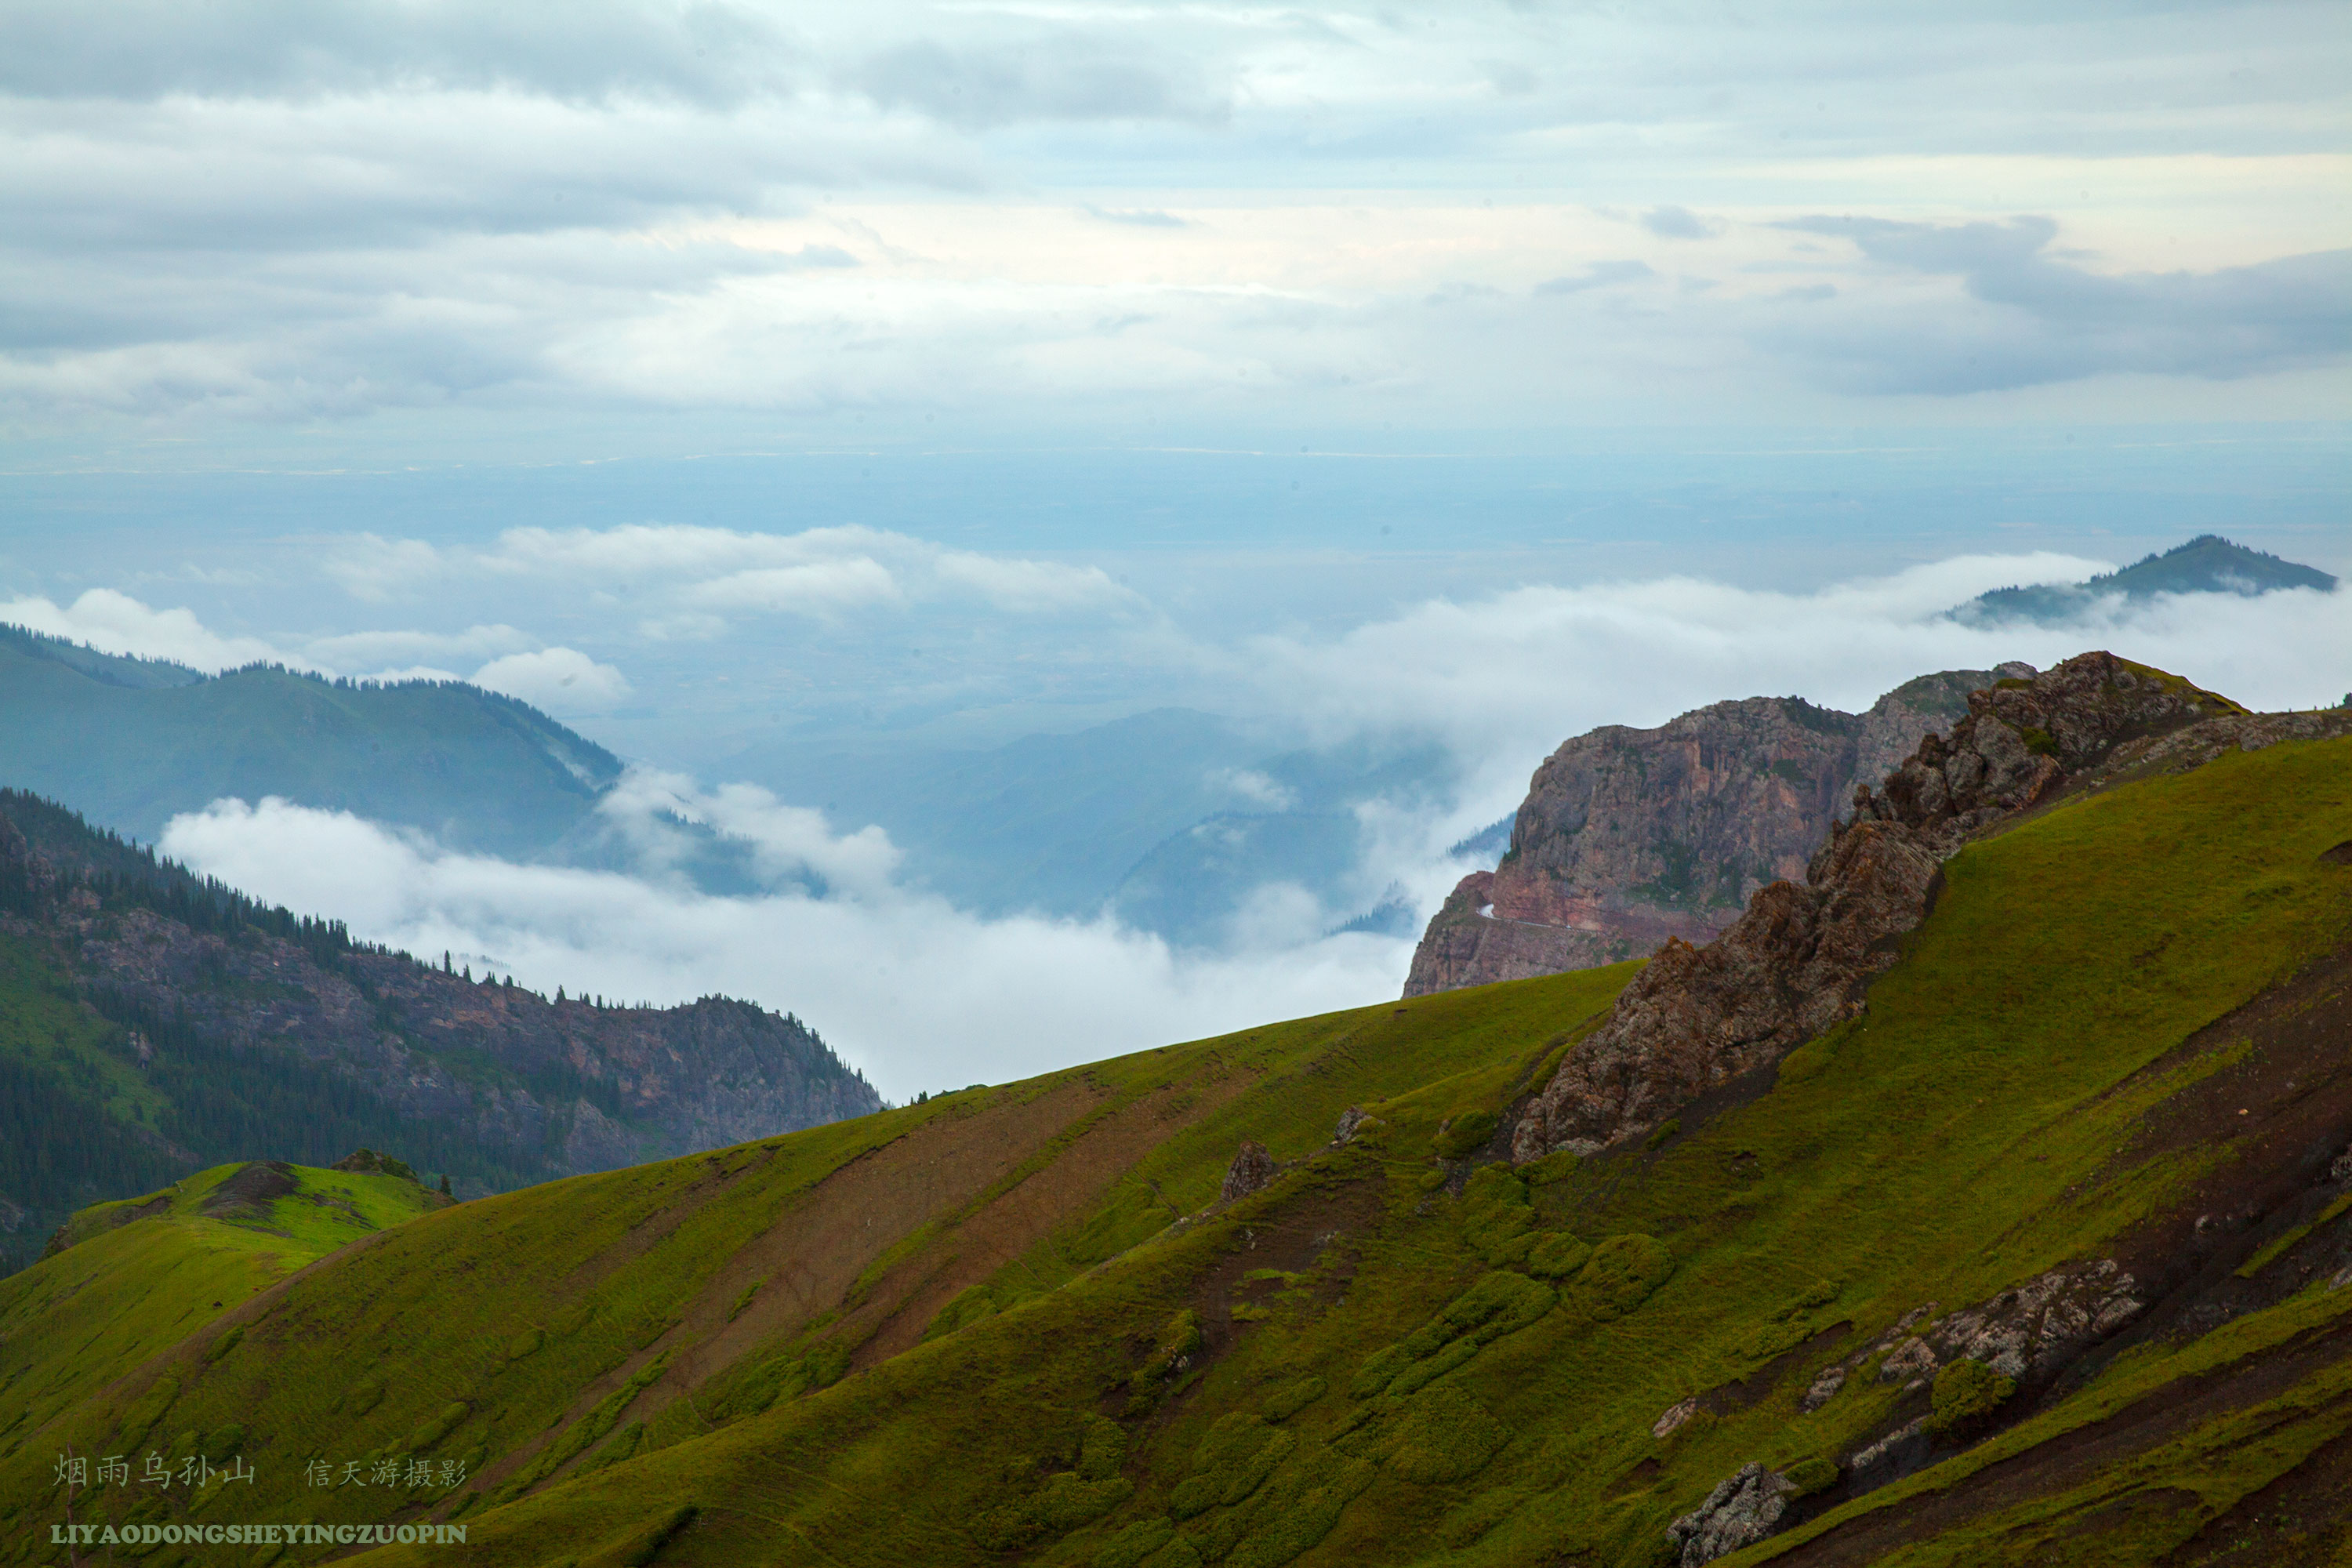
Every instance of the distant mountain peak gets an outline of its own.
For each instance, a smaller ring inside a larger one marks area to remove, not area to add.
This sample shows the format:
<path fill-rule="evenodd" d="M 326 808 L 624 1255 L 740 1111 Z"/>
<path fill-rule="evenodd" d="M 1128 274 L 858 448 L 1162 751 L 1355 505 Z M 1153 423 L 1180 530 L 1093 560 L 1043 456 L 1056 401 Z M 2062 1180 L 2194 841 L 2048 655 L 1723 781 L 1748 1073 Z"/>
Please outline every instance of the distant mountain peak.
<path fill-rule="evenodd" d="M 2162 552 L 2153 552 L 2128 566 L 2072 584 L 2014 585 L 1984 593 L 1950 612 L 1954 618 L 1980 625 L 2023 621 L 2051 624 L 2070 620 L 2106 598 L 2146 599 L 2160 594 L 2223 593 L 2250 596 L 2299 587 L 2332 593 L 2338 582 L 2332 574 L 2207 533 Z"/>

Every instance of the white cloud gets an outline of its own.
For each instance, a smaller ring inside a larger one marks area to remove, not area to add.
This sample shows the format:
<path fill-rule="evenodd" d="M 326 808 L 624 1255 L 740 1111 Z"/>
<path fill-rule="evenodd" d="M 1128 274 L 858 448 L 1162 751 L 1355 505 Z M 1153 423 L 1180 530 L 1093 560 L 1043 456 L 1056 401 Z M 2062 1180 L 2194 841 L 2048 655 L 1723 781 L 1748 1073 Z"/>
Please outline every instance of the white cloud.
<path fill-rule="evenodd" d="M 257 662 L 277 662 L 299 668 L 317 668 L 299 656 L 289 654 L 259 637 L 218 636 L 206 629 L 188 608 L 157 609 L 110 588 L 85 591 L 67 608 L 45 597 L 25 596 L 0 603 L 0 620 L 27 626 L 33 630 L 82 643 L 107 653 L 171 660 L 210 673 Z"/>
<path fill-rule="evenodd" d="M 472 677 L 473 684 L 489 690 L 500 691 L 557 713 L 602 711 L 615 706 L 631 695 L 632 686 L 616 668 L 598 662 L 570 647 L 555 647 L 533 652 L 512 654 L 485 663 Z"/>
<path fill-rule="evenodd" d="M 440 575 L 445 569 L 441 554 L 429 543 L 414 540 L 388 541 L 371 532 L 349 537 L 324 562 L 323 570 L 354 597 L 379 603 Z"/>
<path fill-rule="evenodd" d="M 1213 771 L 1207 777 L 1212 787 L 1228 790 L 1250 805 L 1263 810 L 1286 811 L 1296 805 L 1296 792 L 1262 772 L 1255 769 L 1230 768 Z"/>
<path fill-rule="evenodd" d="M 1250 639 L 1238 654 L 1202 651 L 1202 660 L 1230 679 L 1256 681 L 1264 705 L 1334 741 L 1368 733 L 1435 736 L 1460 760 L 1469 783 L 1451 808 L 1407 813 L 1418 829 L 1387 828 L 1393 875 L 1424 889 L 1443 846 L 1517 805 L 1533 765 L 1566 739 L 1607 723 L 1653 727 L 1683 711 L 1730 698 L 1791 694 L 1853 712 L 1906 679 L 1943 668 L 1985 668 L 2015 658 L 2043 667 L 2097 647 L 2173 671 L 2260 709 L 2330 704 L 2352 686 L 2352 590 L 2106 601 L 2088 617 L 2063 627 L 1967 626 L 1940 614 L 1980 592 L 2012 584 L 2081 581 L 2109 563 L 2044 552 L 2039 555 L 1961 557 L 1806 593 L 1770 592 L 1684 577 L 1581 587 L 1529 586 L 1468 602 L 1433 601 L 1324 640 L 1276 635 Z"/>
<path fill-rule="evenodd" d="M 683 774 L 635 766 L 599 804 L 600 816 L 643 843 L 642 826 L 671 815 L 707 826 L 755 847 L 758 872 L 771 883 L 795 881 L 805 872 L 822 880 L 831 896 L 872 900 L 889 897 L 903 857 L 882 828 L 869 825 L 847 835 L 835 835 L 823 812 L 784 804 L 768 790 L 752 784 L 729 784 L 706 792 Z"/>
<path fill-rule="evenodd" d="M 719 610 L 819 615 L 875 605 L 903 604 L 905 595 L 890 570 L 870 557 L 860 556 L 800 565 L 759 568 L 737 572 L 687 586 L 679 595 L 687 603 Z"/>
<path fill-rule="evenodd" d="M 1411 944 L 1359 934 L 1218 961 L 1180 957 L 1160 942 L 1100 921 L 980 920 L 935 899 L 871 883 L 858 898 L 709 898 L 622 875 L 531 866 L 446 853 L 347 815 L 299 807 L 273 798 L 254 805 L 232 800 L 174 819 L 163 837 L 163 852 L 270 900 L 344 918 L 357 934 L 421 952 L 496 952 L 530 986 L 677 1003 L 718 990 L 799 1013 L 890 1096 L 1014 1078 L 1139 1048 L 1391 996 L 1401 982 Z M 871 864 L 872 846 L 815 851 L 798 819 L 782 824 L 777 843 Z M 740 828 L 773 815 L 769 803 L 715 804 Z M 1284 910 L 1259 910 L 1277 925 Z"/>
<path fill-rule="evenodd" d="M 380 661 L 442 657 L 479 658 L 530 650 L 538 640 L 509 625 L 476 625 L 462 632 L 444 633 L 403 629 L 357 632 L 315 638 L 305 645 L 305 653 L 330 668 L 346 671 Z"/>
<path fill-rule="evenodd" d="M 863 527 L 818 527 L 784 534 L 684 524 L 630 524 L 598 530 L 509 529 L 485 548 L 446 548 L 362 535 L 328 570 L 358 595 L 375 598 L 458 579 L 491 577 L 628 593 L 662 609 L 643 617 L 642 629 L 656 637 L 707 638 L 726 630 L 728 616 L 786 615 L 826 619 L 861 609 L 963 606 L 1020 616 L 1135 609 L 1141 601 L 1097 567 L 957 550 L 894 531 Z"/>

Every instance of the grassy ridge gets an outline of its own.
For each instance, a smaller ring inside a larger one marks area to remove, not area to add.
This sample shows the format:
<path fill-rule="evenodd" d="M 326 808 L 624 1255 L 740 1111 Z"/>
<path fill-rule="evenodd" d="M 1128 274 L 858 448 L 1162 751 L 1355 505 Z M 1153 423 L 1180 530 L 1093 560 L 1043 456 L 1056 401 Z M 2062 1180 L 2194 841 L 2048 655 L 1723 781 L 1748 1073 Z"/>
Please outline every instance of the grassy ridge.
<path fill-rule="evenodd" d="M 1976 1300 L 2063 1259 L 2096 1257 L 2183 1179 L 2178 1169 L 2102 1171 L 2153 1100 L 2218 1060 L 2101 1100 L 2140 1068 L 2345 933 L 2348 873 L 2316 858 L 2352 832 L 2352 746 L 2287 746 L 2075 803 L 1964 853 L 1906 963 L 1874 991 L 1868 1016 L 1800 1052 L 1774 1092 L 1639 1156 L 1482 1179 L 1454 1196 L 1429 1189 L 1428 1138 L 1463 1101 L 1507 1094 L 1512 1069 L 1480 1066 L 1372 1107 L 1390 1125 L 1386 1151 L 1330 1153 L 1220 1219 L 1150 1242 L 1055 1291 L 724 1430 L 612 1467 L 479 1518 L 486 1562 L 529 1562 L 553 1538 L 591 1551 L 641 1521 L 656 1500 L 692 1500 L 703 1511 L 662 1561 L 722 1563 L 766 1552 L 803 1561 L 991 1561 L 985 1521 L 1025 1505 L 1052 1516 L 1029 1546 L 1046 1562 L 1111 1562 L 1166 1534 L 1152 1552 L 1275 1562 L 1317 1521 L 1305 1562 L 1652 1562 L 1664 1524 L 1743 1462 L 1841 1456 L 1885 1427 L 1900 1394 L 1866 1378 L 1810 1416 L 1794 1405 L 1814 1369 L 1924 1303 Z M 1563 1289 L 1554 1308 L 1405 1396 L 1347 1397 L 1374 1352 L 1412 1339 L 1510 1255 L 1515 1224 L 1526 1233 L 1654 1237 L 1673 1255 L 1675 1275 L 1630 1311 L 1612 1315 L 1597 1288 Z M 1151 1415 L 1126 1417 L 1121 1400 L 1166 1321 L 1259 1294 L 1240 1267 L 1370 1194 L 1378 1216 L 1355 1247 L 1274 1257 L 1295 1278 L 1265 1293 L 1266 1311 Z M 1255 1493 L 1193 1513 L 1177 1489 L 1216 1467 L 1217 1433 L 1308 1378 L 1327 1391 L 1270 1428 L 1289 1441 Z M 1759 1403 L 1652 1438 L 1650 1425 L 1675 1401 L 1754 1373 L 1789 1342 L 1848 1324 L 1785 1372 Z M 1116 1413 L 1127 1433 L 1126 1496 L 1092 1518 L 1076 1483 L 1089 1416 Z M 1467 1446 L 1475 1468 L 1458 1475 L 1411 1457 Z M 2326 1316 L 2352 1305 L 2342 1294 L 2300 1309 Z M 2250 1459 L 2231 1485 L 2260 1485 L 2263 1464 Z"/>
<path fill-rule="evenodd" d="M 389 1176 L 290 1166 L 296 1193 L 226 1214 L 206 1209 L 223 1182 L 245 1168 L 234 1163 L 196 1173 L 159 1193 L 86 1209 L 66 1228 L 67 1249 L 0 1281 L 0 1383 L 8 1419 L 0 1449 L 12 1448 L 53 1415 L 127 1373 L 292 1272 L 365 1236 L 426 1213 L 436 1200 L 415 1183 Z"/>
<path fill-rule="evenodd" d="M 546 1184 L 431 1215 L 280 1294 L 229 1354 L 207 1364 L 200 1342 L 131 1391 L 176 1382 L 167 1425 L 204 1428 L 243 1412 L 269 1461 L 250 1494 L 257 1505 L 299 1500 L 323 1519 L 408 1517 L 382 1495 L 348 1489 L 306 1496 L 300 1473 L 311 1457 L 354 1458 L 402 1443 L 455 1403 L 469 1414 L 434 1447 L 504 1483 L 594 1417 L 598 1404 L 658 1355 L 694 1360 L 697 1338 L 724 1335 L 743 1296 L 786 1304 L 762 1337 L 706 1379 L 655 1438 L 763 1381 L 773 1397 L 779 1362 L 803 1362 L 812 1342 L 871 1331 L 986 1213 L 1015 1206 L 1061 1163 L 1081 1163 L 1095 1151 L 1073 1128 L 1131 1109 L 1148 1115 L 1160 1152 L 1149 1176 L 1171 1200 L 1194 1208 L 1209 1201 L 1240 1137 L 1254 1136 L 1289 1155 L 1322 1141 L 1360 1089 L 1349 1071 L 1402 1085 L 1424 1075 L 1434 1046 L 1505 1064 L 1522 1061 L 1560 1018 L 1589 1016 L 1622 984 L 1624 972 L 1523 983 L 1483 1005 L 1451 997 L 1299 1021 L 990 1089 L 695 1158 Z M 955 1136 L 986 1146 L 992 1163 L 971 1185 L 880 1213 L 828 1208 L 841 1182 L 900 1156 L 943 1148 Z M 741 1280 L 730 1267 L 760 1237 L 810 1219 L 829 1247 L 880 1264 L 829 1299 L 801 1299 L 794 1259 L 767 1278 Z M 1087 1222 L 1046 1237 L 1015 1267 L 1032 1291 L 1044 1274 L 1080 1268 L 1087 1250 L 1117 1245 L 1129 1200 L 1107 1169 L 1092 1175 L 1111 1223 Z M 120 1447 L 124 1410 L 79 1411 L 48 1438 Z M 47 1461 L 31 1451 L 0 1464 L 0 1496 L 31 1495 Z"/>
<path fill-rule="evenodd" d="M 1938 904 L 1859 1017 L 1792 1054 L 1769 1090 L 1625 1155 L 1517 1167 L 1439 1157 L 1438 1131 L 1467 1111 L 1501 1111 L 1607 1003 L 1630 970 L 1549 977 L 1244 1031 L 682 1161 L 559 1183 L 419 1217 L 269 1295 L 228 1350 L 207 1330 L 0 1461 L 0 1558 L 47 1562 L 48 1449 L 242 1420 L 264 1464 L 242 1518 L 295 1506 L 315 1520 L 467 1519 L 478 1563 L 1027 1562 L 1115 1568 L 1381 1563 L 1660 1563 L 1665 1524 L 1742 1464 L 1842 1458 L 1910 1410 L 1899 1387 L 1864 1373 L 1812 1415 L 1796 1405 L 1813 1374 L 1922 1306 L 1978 1301 L 2060 1262 L 2098 1258 L 2252 1137 L 2213 1139 L 2188 1156 L 2133 1153 L 2147 1112 L 2231 1059 L 2223 1047 L 2153 1075 L 2142 1070 L 2352 931 L 2352 870 L 2318 857 L 2352 836 L 2352 741 L 2286 744 L 2067 803 L 1956 858 Z M 2352 1405 L 2306 1377 L 2264 1442 L 2226 1414 L 2148 1459 L 1996 1519 L 1969 1519 L 1937 1562 L 2038 1561 L 2077 1510 L 2177 1472 L 2190 1501 L 2102 1523 L 2118 1561 L 2149 1562 L 2352 1424 Z M 2180 1350 L 2122 1358 L 2075 1397 L 1994 1440 L 2023 1449 L 2352 1311 L 2351 1291 L 2304 1296 Z M 306 1461 L 404 1454 L 463 1459 L 480 1494 L 303 1487 Z M 1832 1524 L 1965 1479 L 1990 1445 L 1755 1550 L 1769 1557 Z M 1201 1215 L 1243 1138 L 1290 1163 L 1269 1189 Z M 1661 1441 L 1651 1426 L 1671 1405 L 1747 1381 Z M 1358 1103 L 1377 1123 L 1347 1148 L 1326 1146 L 1338 1110 Z M 79 1518 L 131 1506 L 99 1493 Z M 137 1502 L 160 1523 L 183 1500 Z"/>

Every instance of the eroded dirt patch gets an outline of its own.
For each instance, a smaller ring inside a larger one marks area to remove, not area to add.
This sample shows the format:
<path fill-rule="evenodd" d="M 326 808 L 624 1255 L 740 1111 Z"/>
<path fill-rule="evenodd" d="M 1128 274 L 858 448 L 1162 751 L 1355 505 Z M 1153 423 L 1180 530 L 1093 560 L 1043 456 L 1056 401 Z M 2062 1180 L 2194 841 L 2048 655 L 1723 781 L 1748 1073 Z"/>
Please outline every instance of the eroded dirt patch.
<path fill-rule="evenodd" d="M 1047 1164 L 956 1226 L 941 1257 L 914 1258 L 877 1283 L 867 1305 L 850 1316 L 847 1331 L 854 1336 L 873 1330 L 853 1361 L 854 1367 L 868 1366 L 914 1346 L 940 1310 L 964 1289 L 986 1279 L 1107 1194 L 1117 1179 L 1168 1138 L 1221 1108 L 1255 1080 L 1230 1071 L 1213 1080 L 1169 1085 L 1099 1118 Z"/>

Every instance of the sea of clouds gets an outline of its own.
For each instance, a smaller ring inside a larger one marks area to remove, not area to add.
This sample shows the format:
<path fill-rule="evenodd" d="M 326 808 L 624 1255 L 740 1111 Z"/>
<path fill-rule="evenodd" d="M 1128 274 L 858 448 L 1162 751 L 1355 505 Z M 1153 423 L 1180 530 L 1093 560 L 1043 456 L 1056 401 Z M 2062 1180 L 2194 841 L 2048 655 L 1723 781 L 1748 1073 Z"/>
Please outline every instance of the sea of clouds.
<path fill-rule="evenodd" d="M 1110 919 L 984 918 L 935 895 L 880 828 L 738 782 L 709 783 L 641 766 L 604 804 L 615 826 L 654 845 L 658 813 L 682 815 L 750 845 L 770 891 L 726 898 L 698 891 L 650 852 L 632 874 L 523 864 L 450 852 L 418 834 L 284 800 L 225 800 L 171 823 L 163 851 L 274 902 L 345 919 L 358 935 L 430 954 L 454 951 L 532 986 L 669 1003 L 719 990 L 799 1013 L 892 1096 L 1012 1078 L 1122 1051 L 1394 996 L 1411 956 L 1407 939 L 1328 931 L 1349 910 L 1281 884 L 1261 888 L 1221 949 L 1183 950 Z M 1576 587 L 1537 584 L 1457 600 L 1430 600 L 1325 637 L 1281 631 L 1210 646 L 1159 626 L 1151 646 L 1223 688 L 1230 710 L 1278 718 L 1327 744 L 1370 735 L 1437 740 L 1459 764 L 1460 788 L 1440 801 L 1373 799 L 1359 808 L 1370 847 L 1349 898 L 1401 887 L 1424 918 L 1470 865 L 1445 847 L 1517 805 L 1533 765 L 1562 740 L 1605 722 L 1647 726 L 1716 700 L 1787 692 L 1853 711 L 1915 674 L 2022 658 L 2042 667 L 2095 647 L 2177 671 L 2261 709 L 2332 705 L 2352 688 L 2352 622 L 2342 591 L 2112 600 L 2072 626 L 1983 627 L 1944 614 L 1977 592 L 2013 583 L 2079 580 L 2110 563 L 2039 553 L 1966 556 L 1795 594 L 1681 576 Z M 217 638 L 187 613 L 88 594 L 70 606 L 19 598 L 0 615 L 94 643 L 218 668 L 256 655 L 246 640 Z M 495 655 L 484 670 L 521 657 L 613 668 L 562 648 Z"/>

